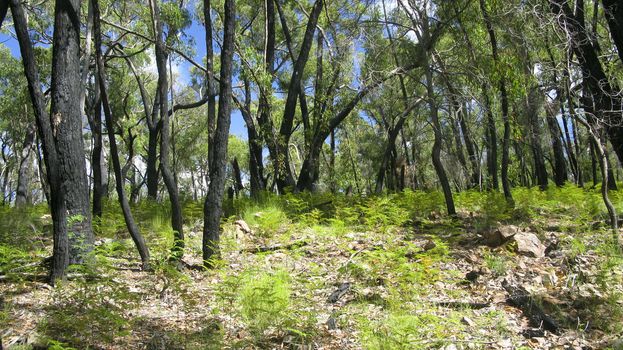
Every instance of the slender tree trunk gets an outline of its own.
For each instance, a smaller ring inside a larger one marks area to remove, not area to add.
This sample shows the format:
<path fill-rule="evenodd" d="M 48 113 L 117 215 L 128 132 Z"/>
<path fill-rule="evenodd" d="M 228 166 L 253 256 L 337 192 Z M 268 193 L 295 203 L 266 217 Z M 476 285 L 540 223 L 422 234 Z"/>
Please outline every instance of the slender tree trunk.
<path fill-rule="evenodd" d="M 236 157 L 232 160 L 232 170 L 235 183 L 234 190 L 237 197 L 240 193 L 244 188 L 242 181 L 242 179 L 240 167 L 238 161 Z"/>
<path fill-rule="evenodd" d="M 618 54 L 623 63 L 623 4 L 618 0 L 602 0 L 605 16 L 607 20 L 610 31 L 610 34 L 615 45 L 616 45 Z"/>
<path fill-rule="evenodd" d="M 499 90 L 501 99 L 502 117 L 504 128 L 502 152 L 502 162 L 501 177 L 504 195 L 509 204 L 513 202 L 508 175 L 508 171 L 510 160 L 510 156 L 509 152 L 510 148 L 510 136 L 511 130 L 508 109 L 508 99 L 505 80 L 502 75 L 499 79 Z M 497 41 L 490 17 L 489 17 L 484 0 L 480 0 L 480 7 L 484 18 L 486 29 L 488 33 L 492 49 L 492 53 L 493 59 L 496 64 L 499 62 L 498 54 Z"/>
<path fill-rule="evenodd" d="M 147 185 L 147 197 L 151 200 L 157 201 L 159 176 L 158 165 L 158 138 L 160 131 L 159 125 L 148 127 L 148 149 L 146 169 Z"/>
<path fill-rule="evenodd" d="M 141 258 L 143 269 L 149 269 L 149 251 L 132 215 L 129 203 L 125 194 L 124 185 L 124 177 L 119 158 L 115 136 L 113 119 L 106 88 L 105 77 L 105 68 L 101 50 L 102 44 L 100 20 L 100 12 L 98 0 L 92 0 L 93 11 L 95 20 L 94 25 L 95 43 L 96 61 L 101 100 L 104 112 L 110 147 L 111 156 L 116 180 L 116 187 L 118 198 L 124 217 L 128 231 L 137 248 Z"/>
<path fill-rule="evenodd" d="M 487 153 L 487 172 L 489 180 L 486 187 L 491 190 L 498 191 L 499 189 L 499 183 L 497 169 L 498 160 L 497 142 L 497 134 L 494 116 L 490 99 L 488 95 L 487 89 L 483 83 L 483 96 L 487 128 L 485 132 L 485 141 Z"/>
<path fill-rule="evenodd" d="M 163 24 L 160 17 L 160 11 L 156 0 L 150 0 L 150 7 L 152 14 L 153 26 L 156 39 L 155 51 L 158 74 L 158 91 L 159 103 L 157 108 L 159 108 L 161 128 L 160 143 L 160 171 L 164 180 L 168 192 L 171 205 L 171 223 L 174 234 L 174 244 L 171 259 L 178 260 L 182 258 L 184 246 L 183 218 L 177 185 L 169 163 L 170 134 L 169 127 L 169 112 L 167 95 L 168 83 L 168 77 L 166 64 L 167 60 L 167 54 L 163 34 Z M 167 35 L 174 35 L 170 31 Z"/>
<path fill-rule="evenodd" d="M 102 201 L 105 191 L 104 182 L 105 182 L 103 158 L 102 125 L 100 88 L 99 87 L 99 82 L 100 76 L 95 77 L 96 86 L 94 87 L 95 93 L 95 99 L 93 117 L 88 119 L 90 124 L 93 140 L 93 146 L 91 158 L 91 163 L 93 174 L 93 216 L 97 218 L 101 217 L 103 208 Z"/>
<path fill-rule="evenodd" d="M 16 188 L 15 205 L 18 206 L 23 206 L 28 203 L 28 186 L 29 180 L 28 176 L 29 168 L 29 161 L 35 137 L 35 129 L 34 125 L 30 125 L 27 129 L 20 154 L 18 173 L 18 179 Z"/>
<path fill-rule="evenodd" d="M 295 187 L 295 182 L 294 177 L 290 168 L 289 153 L 289 142 L 292 131 L 294 120 L 297 100 L 301 91 L 301 84 L 303 72 L 309 57 L 310 52 L 316 27 L 324 2 L 321 0 L 316 0 L 309 17 L 303 40 L 301 44 L 299 54 L 293 67 L 292 75 L 289 84 L 284 110 L 282 122 L 279 130 L 279 134 L 276 147 L 277 154 L 273 156 L 273 160 L 275 167 L 275 175 L 278 188 L 281 194 L 288 187 Z"/>
<path fill-rule="evenodd" d="M 204 205 L 204 222 L 202 247 L 204 264 L 208 267 L 213 266 L 212 258 L 219 255 L 220 220 L 222 213 L 222 205 L 225 179 L 226 175 L 226 159 L 228 144 L 228 137 L 231 118 L 232 75 L 235 26 L 235 0 L 225 0 L 224 9 L 224 26 L 223 43 L 221 53 L 221 62 L 219 92 L 219 105 L 216 128 L 214 136 L 214 145 L 208 145 L 214 148 L 213 159 L 210 165 L 210 183 Z"/>
<path fill-rule="evenodd" d="M 562 142 L 560 137 L 561 133 L 556 117 L 552 113 L 551 111 L 548 111 L 546 117 L 547 122 L 553 149 L 554 157 L 554 181 L 556 185 L 560 187 L 564 185 L 567 180 L 567 171 Z"/>

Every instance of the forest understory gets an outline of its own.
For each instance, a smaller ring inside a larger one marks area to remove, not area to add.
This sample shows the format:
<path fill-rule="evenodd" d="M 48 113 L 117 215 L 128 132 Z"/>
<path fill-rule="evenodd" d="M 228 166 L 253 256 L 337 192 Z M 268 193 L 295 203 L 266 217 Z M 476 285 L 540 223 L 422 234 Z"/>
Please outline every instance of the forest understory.
<path fill-rule="evenodd" d="M 185 203 L 186 247 L 181 264 L 168 262 L 173 237 L 165 204 L 145 202 L 132 208 L 153 252 L 151 271 L 141 271 L 139 259 L 125 229 L 120 209 L 110 200 L 101 219 L 95 226 L 97 247 L 90 262 L 71 270 L 67 281 L 51 287 L 44 282 L 48 270 L 41 262 L 51 254 L 50 218 L 44 205 L 19 209 L 1 208 L 0 280 L 2 345 L 10 349 L 219 349 L 223 348 L 298 349 L 620 349 L 623 330 L 623 258 L 617 253 L 598 189 L 582 189 L 569 185 L 559 190 L 514 189 L 515 205 L 511 208 L 500 193 L 460 192 L 457 196 L 458 217 L 443 216 L 444 200 L 440 192 L 410 192 L 381 196 L 355 197 L 303 194 L 266 197 L 258 203 L 239 198 L 225 203 L 226 217 L 221 244 L 221 257 L 209 271 L 201 267 L 201 204 L 192 202 Z M 621 192 L 613 191 L 610 196 L 621 210 Z"/>

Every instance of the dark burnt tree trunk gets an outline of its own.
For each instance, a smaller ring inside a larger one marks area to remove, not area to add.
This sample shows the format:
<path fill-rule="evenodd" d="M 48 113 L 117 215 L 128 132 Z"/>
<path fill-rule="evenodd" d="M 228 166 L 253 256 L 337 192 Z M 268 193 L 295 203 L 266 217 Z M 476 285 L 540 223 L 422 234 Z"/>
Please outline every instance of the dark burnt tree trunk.
<path fill-rule="evenodd" d="M 88 120 L 90 125 L 93 142 L 93 146 L 91 158 L 91 163 L 93 175 L 93 207 L 92 211 L 94 217 L 99 218 L 102 214 L 103 206 L 102 201 L 106 191 L 106 179 L 103 161 L 102 123 L 101 107 L 102 109 L 99 85 L 99 76 L 95 76 L 94 98 L 93 117 L 88 116 Z"/>
<path fill-rule="evenodd" d="M 152 126 L 148 126 L 148 150 L 146 166 L 147 188 L 147 197 L 152 200 L 157 200 L 159 176 L 158 165 L 158 147 L 159 123 L 157 123 Z"/>
<path fill-rule="evenodd" d="M 18 176 L 16 189 L 15 202 L 15 206 L 23 206 L 29 202 L 28 185 L 30 181 L 28 173 L 29 173 L 29 162 L 33 147 L 35 136 L 35 129 L 34 125 L 28 125 L 20 153 L 18 171 Z"/>
<path fill-rule="evenodd" d="M 276 142 L 275 153 L 271 156 L 275 167 L 275 179 L 279 192 L 282 194 L 287 187 L 294 187 L 295 183 L 294 177 L 290 168 L 288 145 L 292 131 L 296 109 L 297 101 L 301 92 L 301 84 L 303 71 L 308 60 L 313 41 L 315 30 L 324 2 L 321 0 L 316 0 L 311 11 L 305 32 L 303 40 L 301 44 L 299 54 L 294 64 L 292 73 L 288 87 L 288 91 L 285 103 L 283 117 Z"/>
<path fill-rule="evenodd" d="M 0 2 L 0 29 L 8 12 L 9 5 L 9 1 L 4 1 Z"/>
<path fill-rule="evenodd" d="M 483 84 L 483 99 L 486 117 L 486 125 L 485 138 L 487 170 L 488 179 L 487 186 L 488 190 L 499 190 L 499 183 L 497 171 L 498 158 L 497 141 L 497 134 L 495 120 L 490 99 L 488 95 L 486 85 Z"/>
<path fill-rule="evenodd" d="M 623 3 L 619 0 L 602 0 L 603 5 L 605 14 L 608 24 L 610 30 L 610 34 L 615 45 L 616 45 L 618 54 L 621 60 L 623 61 Z"/>
<path fill-rule="evenodd" d="M 82 263 L 92 248 L 93 238 L 89 197 L 89 193 L 82 135 L 82 124 L 80 102 L 75 96 L 80 96 L 80 23 L 79 19 L 80 7 L 80 0 L 58 0 L 55 6 L 55 21 L 53 39 L 51 94 L 51 119 L 57 147 L 60 174 L 62 181 L 61 188 L 65 201 L 68 218 L 67 233 L 69 244 L 69 263 Z"/>
<path fill-rule="evenodd" d="M 501 101 L 502 117 L 504 127 L 502 151 L 502 157 L 501 178 L 504 195 L 509 204 L 513 202 L 508 173 L 510 158 L 510 137 L 511 129 L 509 117 L 509 105 L 505 79 L 502 73 L 498 82 Z M 489 37 L 491 45 L 493 59 L 496 64 L 499 63 L 497 41 L 491 20 L 487 11 L 485 2 L 484 0 L 480 0 L 480 6 L 483 16 L 485 24 Z"/>
<path fill-rule="evenodd" d="M 50 203 L 54 233 L 53 255 L 50 279 L 52 284 L 65 276 L 68 264 L 82 261 L 91 249 L 93 241 L 86 174 L 81 131 L 80 102 L 78 98 L 80 89 L 79 58 L 79 34 L 80 30 L 78 1 L 57 1 L 55 11 L 55 28 L 53 38 L 53 69 L 51 89 L 52 103 L 51 117 L 47 114 L 32 45 L 28 32 L 26 17 L 21 4 L 18 0 L 11 0 L 10 4 L 31 99 L 33 104 L 38 132 L 42 142 L 48 180 L 50 187 Z"/>
<path fill-rule="evenodd" d="M 208 164 L 212 163 L 214 151 L 212 147 L 213 144 L 216 125 L 216 82 L 214 78 L 214 60 L 212 20 L 211 15 L 211 0 L 204 0 L 203 3 L 204 8 L 203 9 L 205 32 L 206 58 L 206 79 L 205 77 L 206 92 L 208 99 L 207 121 L 208 129 Z"/>
<path fill-rule="evenodd" d="M 155 109 L 159 110 L 161 129 L 160 138 L 160 164 L 159 168 L 166 186 L 171 206 L 171 223 L 174 234 L 174 244 L 171 259 L 178 260 L 182 258 L 184 246 L 183 218 L 177 185 L 169 163 L 170 133 L 168 100 L 167 96 L 168 82 L 167 66 L 166 68 L 168 54 L 165 45 L 163 33 L 163 24 L 161 20 L 159 8 L 156 0 L 150 0 L 150 8 L 152 12 L 153 25 L 155 34 L 155 54 L 158 73 L 157 94 L 158 103 Z M 167 35 L 173 35 L 171 32 Z"/>
<path fill-rule="evenodd" d="M 247 127 L 249 154 L 249 161 L 250 193 L 252 198 L 259 198 L 261 192 L 265 190 L 265 183 L 263 161 L 263 143 L 251 113 L 251 88 L 248 80 L 244 78 L 245 99 L 244 106 L 239 106 L 244 120 Z"/>
<path fill-rule="evenodd" d="M 210 171 L 210 183 L 204 205 L 204 222 L 202 247 L 204 264 L 208 267 L 213 265 L 212 258 L 219 255 L 220 220 L 222 213 L 222 207 L 224 187 L 226 176 L 226 161 L 229 130 L 231 119 L 232 82 L 233 56 L 235 28 L 235 0 L 225 0 L 224 9 L 224 30 L 221 54 L 221 63 L 219 89 L 219 106 L 214 137 L 214 144 L 208 146 L 214 149 L 212 162 L 209 167 Z"/>
<path fill-rule="evenodd" d="M 101 101 L 104 112 L 112 162 L 115 175 L 116 188 L 119 202 L 122 210 L 128 231 L 138 250 L 144 270 L 149 268 L 149 251 L 133 217 L 128 200 L 126 196 L 124 187 L 125 179 L 121 166 L 119 158 L 114 129 L 114 124 L 106 87 L 105 74 L 105 67 L 102 55 L 102 40 L 100 20 L 100 12 L 98 0 L 92 0 L 94 19 L 94 34 L 97 72 Z"/>
<path fill-rule="evenodd" d="M 242 182 L 242 177 L 240 168 L 239 163 L 236 157 L 232 160 L 231 164 L 232 166 L 232 173 L 235 183 L 234 187 L 235 195 L 239 196 L 241 191 L 245 188 Z"/>
<path fill-rule="evenodd" d="M 550 135 L 552 148 L 554 156 L 554 162 L 553 166 L 554 180 L 555 184 L 560 187 L 564 185 L 567 180 L 567 170 L 562 140 L 561 139 L 561 132 L 554 111 L 548 110 L 546 112 L 546 119 Z"/>
<path fill-rule="evenodd" d="M 581 103 L 585 110 L 590 110 L 593 114 L 588 118 L 588 122 L 593 124 L 600 123 L 604 126 L 609 139 L 619 160 L 623 160 L 623 125 L 621 121 L 621 99 L 618 93 L 619 88 L 608 79 L 599 58 L 596 42 L 592 41 L 584 23 L 583 8 L 579 8 L 575 15 L 569 5 L 567 0 L 551 0 L 549 4 L 552 12 L 555 16 L 561 28 L 570 39 L 571 46 L 580 66 L 582 73 L 583 86 L 586 94 L 582 99 Z M 616 12 L 620 11 L 617 6 Z M 579 6 L 583 3 L 578 2 Z"/>

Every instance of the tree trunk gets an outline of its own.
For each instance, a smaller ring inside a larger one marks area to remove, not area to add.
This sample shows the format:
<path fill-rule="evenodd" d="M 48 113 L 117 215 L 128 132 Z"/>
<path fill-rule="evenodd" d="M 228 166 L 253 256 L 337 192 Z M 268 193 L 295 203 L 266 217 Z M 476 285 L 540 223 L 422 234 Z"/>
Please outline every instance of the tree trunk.
<path fill-rule="evenodd" d="M 510 148 L 510 136 L 511 130 L 508 109 L 508 99 L 505 80 L 503 74 L 499 79 L 499 90 L 501 99 L 502 117 L 504 128 L 502 152 L 502 162 L 501 177 L 504 195 L 509 204 L 513 202 L 508 175 L 508 171 L 510 160 L 510 156 L 509 152 Z M 488 33 L 492 49 L 492 54 L 494 62 L 497 64 L 499 63 L 497 41 L 490 17 L 489 17 L 484 0 L 480 0 L 480 7 L 484 18 L 486 29 Z"/>
<path fill-rule="evenodd" d="M 623 63 L 623 4 L 618 0 L 602 0 L 605 12 L 605 16 L 607 20 L 610 31 L 610 34 L 615 45 L 616 45 L 618 54 Z"/>
<path fill-rule="evenodd" d="M 241 171 L 240 168 L 237 158 L 232 159 L 232 170 L 235 183 L 234 190 L 237 197 L 240 193 L 244 188 L 242 181 Z"/>
<path fill-rule="evenodd" d="M 153 25 L 156 39 L 155 48 L 156 61 L 158 73 L 158 89 L 157 96 L 159 99 L 158 109 L 159 107 L 161 129 L 160 142 L 160 170 L 166 186 L 171 206 L 171 223 L 174 234 L 174 244 L 171 259 L 178 260 L 182 258 L 184 246 L 183 218 L 177 185 L 169 164 L 170 133 L 169 130 L 169 114 L 167 94 L 168 84 L 168 77 L 166 64 L 167 60 L 167 54 L 163 34 L 163 24 L 161 20 L 158 5 L 156 0 L 150 0 L 150 9 L 152 13 Z M 166 35 L 174 35 L 174 33 L 170 32 Z"/>
<path fill-rule="evenodd" d="M 28 176 L 29 168 L 29 161 L 35 137 L 35 129 L 34 125 L 29 125 L 26 131 L 26 133 L 20 154 L 20 157 L 18 171 L 18 179 L 16 188 L 15 205 L 18 206 L 23 206 L 28 203 L 28 186 L 29 180 Z"/>
<path fill-rule="evenodd" d="M 159 180 L 158 161 L 158 141 L 159 129 L 158 125 L 154 126 L 155 127 L 149 126 L 148 129 L 148 149 L 146 169 L 147 185 L 147 197 L 151 200 L 157 200 Z"/>
<path fill-rule="evenodd" d="M 490 190 L 499 191 L 499 183 L 497 171 L 498 158 L 497 143 L 497 134 L 494 116 L 493 114 L 492 105 L 487 90 L 486 85 L 483 84 L 482 92 L 483 92 L 484 105 L 486 116 L 486 120 L 487 128 L 485 132 L 485 142 L 487 153 L 487 172 L 489 180 L 486 187 Z"/>
<path fill-rule="evenodd" d="M 572 48 L 579 62 L 582 73 L 584 90 L 588 93 L 583 98 L 582 105 L 594 115 L 588 119 L 588 123 L 604 125 L 610 141 L 619 160 L 623 162 L 623 126 L 620 122 L 621 116 L 621 99 L 617 92 L 619 88 L 609 80 L 599 59 L 598 51 L 585 26 L 583 18 L 574 15 L 566 0 L 552 0 L 549 2 L 551 10 L 562 29 L 569 35 Z M 621 11 L 617 8 L 616 12 Z"/>
<path fill-rule="evenodd" d="M 214 149 L 213 160 L 210 166 L 210 183 L 204 205 L 204 221 L 202 251 L 204 264 L 208 267 L 213 266 L 212 258 L 219 255 L 220 220 L 222 213 L 222 206 L 224 187 L 226 175 L 226 160 L 229 130 L 231 118 L 232 78 L 233 58 L 235 27 L 235 0 L 225 0 L 224 9 L 224 26 L 223 43 L 221 53 L 221 62 L 219 92 L 219 105 L 216 128 L 214 136 L 214 145 L 208 145 Z"/>
<path fill-rule="evenodd" d="M 34 109 L 38 132 L 42 142 L 48 180 L 50 187 L 50 203 L 54 234 L 53 255 L 50 279 L 52 284 L 64 277 L 69 263 L 78 261 L 91 250 L 93 240 L 90 222 L 88 191 L 82 145 L 79 100 L 74 97 L 79 95 L 79 15 L 79 7 L 76 1 L 57 1 L 55 12 L 55 29 L 53 39 L 52 114 L 52 120 L 47 114 L 32 45 L 28 32 L 26 18 L 21 3 L 17 0 L 9 0 L 31 99 Z M 68 232 L 70 228 L 72 245 L 79 243 L 79 246 L 71 246 Z M 77 22 L 72 22 L 69 17 L 70 12 Z M 73 146 L 73 152 L 67 152 Z"/>
<path fill-rule="evenodd" d="M 51 91 L 51 114 L 58 155 L 60 175 L 62 180 L 61 189 L 65 201 L 68 219 L 69 263 L 82 263 L 92 249 L 93 239 L 89 198 L 89 191 L 86 170 L 82 133 L 82 123 L 79 97 L 81 88 L 80 79 L 80 25 L 79 21 L 80 5 L 80 0 L 57 0 L 55 8 L 55 21 L 53 39 Z"/>
<path fill-rule="evenodd" d="M 309 17 L 304 36 L 297 59 L 293 67 L 292 75 L 289 84 L 284 110 L 283 117 L 276 146 L 276 155 L 273 155 L 273 161 L 275 164 L 275 175 L 278 188 L 281 194 L 288 187 L 294 187 L 295 181 L 290 168 L 289 155 L 289 142 L 292 131 L 296 109 L 296 105 L 301 89 L 301 82 L 303 71 L 308 60 L 318 19 L 324 3 L 322 0 L 316 0 Z"/>
<path fill-rule="evenodd" d="M 105 183 L 104 176 L 103 151 L 102 132 L 101 100 L 99 84 L 100 76 L 95 77 L 96 86 L 94 87 L 95 93 L 95 98 L 94 109 L 92 118 L 88 118 L 92 132 L 93 144 L 91 163 L 93 174 L 93 216 L 98 218 L 101 217 L 103 208 L 102 205 L 102 201 L 105 192 L 104 181 Z"/>
<path fill-rule="evenodd" d="M 100 12 L 98 0 L 92 0 L 93 11 L 95 20 L 94 27 L 96 61 L 101 100 L 104 112 L 110 147 L 111 156 L 115 175 L 116 188 L 119 202 L 122 210 L 128 231 L 137 248 L 141 258 L 143 269 L 149 269 L 149 251 L 134 219 L 124 189 L 124 177 L 119 158 L 115 136 L 113 119 L 106 88 L 105 77 L 105 68 L 101 50 L 102 44 L 100 20 Z"/>
<path fill-rule="evenodd" d="M 211 0 L 204 0 L 203 3 L 204 7 L 203 11 L 205 30 L 206 59 L 207 63 L 206 68 L 206 92 L 208 96 L 208 109 L 207 113 L 208 131 L 208 164 L 212 163 L 214 151 L 212 147 L 214 140 L 214 136 L 216 125 L 216 91 L 214 75 L 214 60 L 213 39 L 213 35 L 211 13 Z"/>
<path fill-rule="evenodd" d="M 567 180 L 567 171 L 565 159 L 564 154 L 563 145 L 560 138 L 561 132 L 555 115 L 553 115 L 552 111 L 547 111 L 546 119 L 548 127 L 550 134 L 554 156 L 554 181 L 556 185 L 560 187 L 564 185 Z"/>

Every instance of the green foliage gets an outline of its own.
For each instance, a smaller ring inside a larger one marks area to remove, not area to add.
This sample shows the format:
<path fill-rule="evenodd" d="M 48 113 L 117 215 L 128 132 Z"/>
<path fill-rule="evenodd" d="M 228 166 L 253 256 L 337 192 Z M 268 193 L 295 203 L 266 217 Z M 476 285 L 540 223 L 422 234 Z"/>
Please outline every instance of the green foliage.
<path fill-rule="evenodd" d="M 271 335 L 283 336 L 288 333 L 303 342 L 311 335 L 313 318 L 305 312 L 298 310 L 292 297 L 291 277 L 284 269 L 273 272 L 263 272 L 255 270 L 247 270 L 241 275 L 228 277 L 219 293 L 220 298 L 227 304 L 234 304 L 237 311 L 244 321 L 252 337 L 253 343 L 257 345 L 264 344 L 269 340 Z"/>
<path fill-rule="evenodd" d="M 489 253 L 484 256 L 485 264 L 489 270 L 493 273 L 494 276 L 504 276 L 508 270 L 508 262 L 504 255 L 493 254 Z"/>
<path fill-rule="evenodd" d="M 426 349 L 439 348 L 446 344 L 453 343 L 446 335 L 449 328 L 455 330 L 464 328 L 457 317 L 442 317 L 433 314 L 423 313 L 417 315 L 406 313 L 402 311 L 395 311 L 390 314 L 381 320 L 373 321 L 365 319 L 360 319 L 359 322 L 361 334 L 362 344 L 365 349 Z"/>
<path fill-rule="evenodd" d="M 138 300 L 137 296 L 131 292 L 128 286 L 112 279 L 102 279 L 97 281 L 89 280 L 82 280 L 74 283 L 60 284 L 54 291 L 53 302 L 48 308 L 45 320 L 39 326 L 41 333 L 51 340 L 58 341 L 77 348 L 85 348 L 97 343 L 110 344 L 118 337 L 130 333 L 129 322 L 124 313 L 135 307 Z"/>
<path fill-rule="evenodd" d="M 242 215 L 242 218 L 250 225 L 252 229 L 256 230 L 259 235 L 265 237 L 270 237 L 280 230 L 286 227 L 290 222 L 290 221 L 286 214 L 278 204 L 270 204 L 265 206 L 254 206 L 248 207 Z"/>

